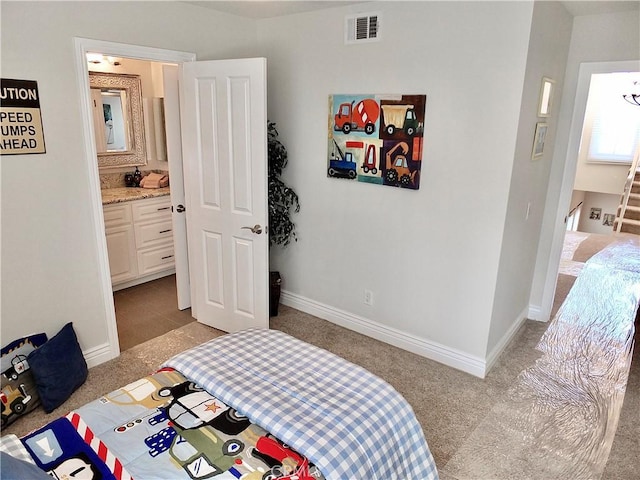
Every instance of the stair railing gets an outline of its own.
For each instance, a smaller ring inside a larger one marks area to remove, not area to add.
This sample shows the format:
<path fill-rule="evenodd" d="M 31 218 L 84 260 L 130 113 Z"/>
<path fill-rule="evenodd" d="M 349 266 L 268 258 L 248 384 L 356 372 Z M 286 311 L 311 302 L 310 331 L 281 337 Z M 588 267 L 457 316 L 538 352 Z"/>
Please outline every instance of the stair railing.
<path fill-rule="evenodd" d="M 620 212 L 617 221 L 616 233 L 620 233 L 623 221 L 625 217 L 626 211 L 628 205 L 629 199 L 631 192 L 636 173 L 638 169 L 640 161 L 640 145 L 636 150 L 633 161 L 629 170 L 629 173 L 625 183 L 624 191 L 623 196 L 620 207 Z"/>
<path fill-rule="evenodd" d="M 580 207 L 583 203 L 582 200 L 581 202 L 577 204 L 574 208 L 573 207 L 565 217 L 564 222 L 567 226 L 567 230 L 569 227 L 568 221 L 573 215 Z M 573 228 L 570 229 L 573 230 Z"/>
<path fill-rule="evenodd" d="M 570 210 L 568 214 L 565 218 L 565 223 L 567 219 L 572 216 L 575 212 L 583 203 L 582 200 L 580 203 L 575 206 L 575 207 Z"/>

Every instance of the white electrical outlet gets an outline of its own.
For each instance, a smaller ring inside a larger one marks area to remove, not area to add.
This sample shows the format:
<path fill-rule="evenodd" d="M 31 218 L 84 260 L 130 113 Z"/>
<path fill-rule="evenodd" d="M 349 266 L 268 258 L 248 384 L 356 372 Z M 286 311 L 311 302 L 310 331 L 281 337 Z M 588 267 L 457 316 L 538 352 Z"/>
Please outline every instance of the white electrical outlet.
<path fill-rule="evenodd" d="M 367 305 L 372 306 L 373 304 L 373 293 L 371 290 L 365 289 L 364 292 L 364 303 Z"/>

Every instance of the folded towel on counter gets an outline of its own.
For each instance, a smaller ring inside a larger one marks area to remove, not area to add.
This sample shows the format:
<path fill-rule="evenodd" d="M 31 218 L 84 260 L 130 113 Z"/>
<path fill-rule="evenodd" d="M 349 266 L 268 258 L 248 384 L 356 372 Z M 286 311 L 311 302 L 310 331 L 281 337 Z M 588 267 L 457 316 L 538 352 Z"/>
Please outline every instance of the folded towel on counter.
<path fill-rule="evenodd" d="M 147 188 L 160 188 L 165 187 L 169 185 L 169 179 L 168 175 L 164 174 L 160 174 L 151 172 L 140 181 L 140 187 Z"/>

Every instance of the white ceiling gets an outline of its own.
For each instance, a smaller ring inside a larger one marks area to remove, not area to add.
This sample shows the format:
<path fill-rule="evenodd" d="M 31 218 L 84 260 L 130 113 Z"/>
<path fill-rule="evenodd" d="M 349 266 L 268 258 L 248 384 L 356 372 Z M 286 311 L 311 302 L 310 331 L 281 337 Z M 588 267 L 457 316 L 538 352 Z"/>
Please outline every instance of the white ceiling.
<path fill-rule="evenodd" d="M 359 1 L 325 0 L 321 1 L 293 0 L 287 0 L 273 1 L 265 0 L 261 1 L 243 0 L 228 1 L 216 0 L 209 0 L 205 1 L 190 1 L 184 2 L 190 4 L 208 8 L 235 15 L 240 16 L 258 19 L 276 17 L 347 5 L 359 3 L 364 3 Z"/>
<path fill-rule="evenodd" d="M 347 5 L 368 2 L 358 1 L 326 0 L 318 1 L 296 0 L 263 1 L 247 0 L 224 1 L 220 0 L 208 0 L 206 1 L 187 1 L 187 3 L 231 14 L 250 18 L 261 19 L 282 16 Z M 640 11 L 640 0 L 624 0 L 620 1 L 600 0 L 589 0 L 585 1 L 573 0 L 567 0 L 561 2 L 570 13 L 575 16 L 609 13 L 621 11 Z"/>
<path fill-rule="evenodd" d="M 612 1 L 605 0 L 599 1 L 578 1 L 570 0 L 561 2 L 570 13 L 574 16 L 613 13 L 623 11 L 640 11 L 640 1 L 636 0 Z"/>

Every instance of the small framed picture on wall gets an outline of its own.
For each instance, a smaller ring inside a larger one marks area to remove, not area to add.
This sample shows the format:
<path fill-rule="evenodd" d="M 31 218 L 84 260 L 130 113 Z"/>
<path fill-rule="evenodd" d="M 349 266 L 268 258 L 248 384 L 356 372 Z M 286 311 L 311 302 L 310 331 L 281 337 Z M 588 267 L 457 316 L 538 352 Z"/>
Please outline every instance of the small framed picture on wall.
<path fill-rule="evenodd" d="M 606 226 L 613 226 L 615 221 L 615 214 L 607 213 L 606 212 L 603 216 L 603 225 Z"/>
<path fill-rule="evenodd" d="M 532 160 L 537 160 L 543 157 L 546 138 L 548 127 L 547 123 L 538 122 L 536 125 L 532 155 Z"/>

